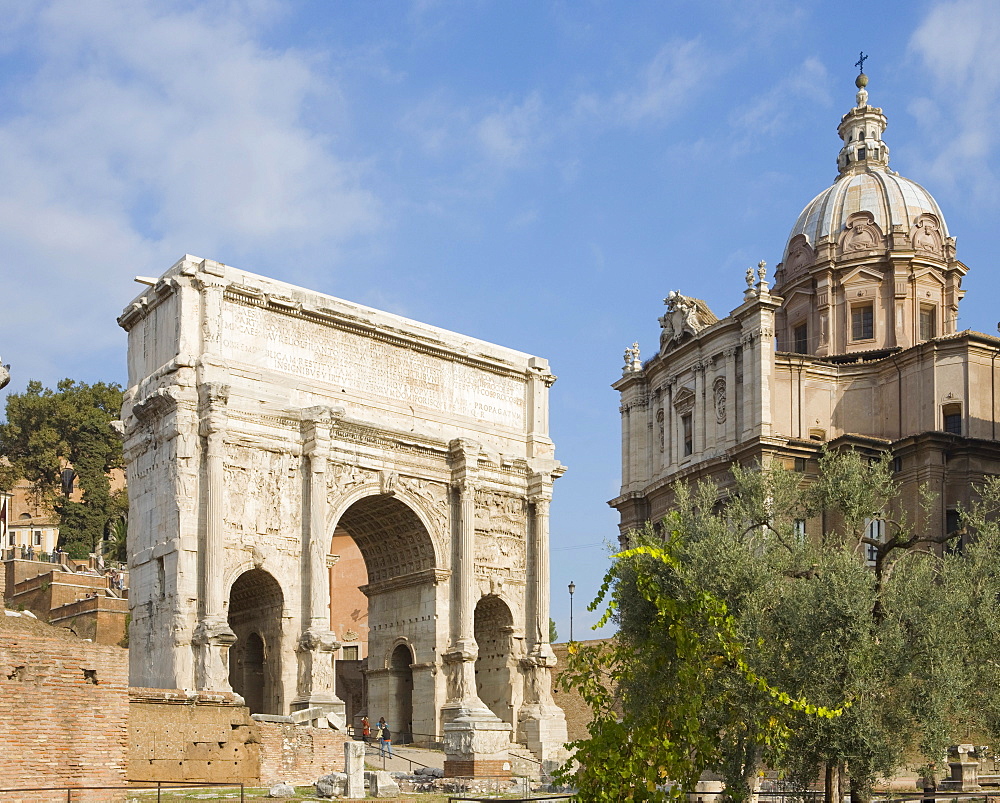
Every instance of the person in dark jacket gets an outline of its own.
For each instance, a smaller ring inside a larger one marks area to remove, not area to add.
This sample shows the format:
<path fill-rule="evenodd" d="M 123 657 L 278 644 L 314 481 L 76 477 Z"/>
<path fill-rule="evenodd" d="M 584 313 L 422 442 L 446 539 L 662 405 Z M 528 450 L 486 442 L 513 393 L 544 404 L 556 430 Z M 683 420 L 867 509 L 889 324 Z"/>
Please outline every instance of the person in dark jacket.
<path fill-rule="evenodd" d="M 384 757 L 387 753 L 390 758 L 392 757 L 391 746 L 391 733 L 384 717 L 380 717 L 377 727 L 379 743 L 380 755 Z"/>

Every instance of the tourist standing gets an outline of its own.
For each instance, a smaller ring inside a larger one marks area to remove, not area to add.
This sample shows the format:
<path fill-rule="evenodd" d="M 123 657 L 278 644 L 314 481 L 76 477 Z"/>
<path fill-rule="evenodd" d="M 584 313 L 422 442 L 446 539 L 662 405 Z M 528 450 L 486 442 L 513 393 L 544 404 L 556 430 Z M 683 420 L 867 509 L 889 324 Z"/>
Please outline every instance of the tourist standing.
<path fill-rule="evenodd" d="M 367 716 L 363 716 L 361 722 L 363 741 L 366 744 L 370 742 L 371 732 L 371 728 L 369 720 Z"/>
<path fill-rule="evenodd" d="M 384 757 L 387 753 L 390 758 L 392 757 L 391 746 L 391 732 L 383 716 L 378 723 L 378 736 L 379 740 L 380 756 Z"/>

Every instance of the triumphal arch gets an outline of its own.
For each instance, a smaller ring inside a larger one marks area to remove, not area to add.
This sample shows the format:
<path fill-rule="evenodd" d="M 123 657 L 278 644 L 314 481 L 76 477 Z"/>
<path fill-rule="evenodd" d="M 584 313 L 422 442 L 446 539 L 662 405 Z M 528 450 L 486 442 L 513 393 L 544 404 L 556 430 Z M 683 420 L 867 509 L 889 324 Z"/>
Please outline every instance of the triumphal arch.
<path fill-rule="evenodd" d="M 511 744 L 524 744 L 544 762 L 560 760 L 566 736 L 565 718 L 551 696 L 552 651 L 549 642 L 549 507 L 553 482 L 563 471 L 548 433 L 548 391 L 555 378 L 545 360 L 199 258 L 186 255 L 143 292 L 118 319 L 129 335 L 127 393 L 122 413 L 130 504 L 129 535 L 131 581 L 130 684 L 149 688 L 236 691 L 256 713 L 278 715 L 316 709 L 336 724 L 345 706 L 336 693 L 333 658 L 341 644 L 330 626 L 329 546 L 334 532 L 350 534 L 365 560 L 369 627 L 366 678 L 368 712 L 395 723 L 394 732 L 445 740 L 450 774 L 496 773 Z"/>

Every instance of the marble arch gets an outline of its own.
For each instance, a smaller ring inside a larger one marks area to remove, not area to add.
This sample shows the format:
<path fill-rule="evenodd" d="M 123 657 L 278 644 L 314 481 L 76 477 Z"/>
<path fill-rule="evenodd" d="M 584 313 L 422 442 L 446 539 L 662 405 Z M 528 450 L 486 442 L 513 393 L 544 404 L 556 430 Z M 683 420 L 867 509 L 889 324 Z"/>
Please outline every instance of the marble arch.
<path fill-rule="evenodd" d="M 203 259 L 186 255 L 157 280 L 138 279 L 146 287 L 118 319 L 128 333 L 129 380 L 121 415 L 130 497 L 129 548 L 131 577 L 130 683 L 153 688 L 231 692 L 231 658 L 240 657 L 248 667 L 238 682 L 257 696 L 255 705 L 317 713 L 336 723 L 345 705 L 336 695 L 333 657 L 343 634 L 331 632 L 328 554 L 334 531 L 350 533 L 364 557 L 369 581 L 360 588 L 369 600 L 369 656 L 367 679 L 371 707 L 398 705 L 414 732 L 444 735 L 449 774 L 499 774 L 513 744 L 524 745 L 546 764 L 563 760 L 566 718 L 551 698 L 551 671 L 556 661 L 548 643 L 549 589 L 548 510 L 554 480 L 563 474 L 548 433 L 548 390 L 555 379 L 545 360 Z M 483 597 L 502 598 L 512 621 L 490 631 L 491 649 L 507 648 L 490 689 L 493 709 L 517 712 L 502 719 L 480 697 L 475 675 L 480 650 L 475 637 L 475 609 Z M 280 591 L 280 632 L 273 625 L 256 629 L 241 594 L 232 592 L 246 576 L 272 578 Z M 270 686 L 248 686 L 246 678 L 268 675 Z"/>

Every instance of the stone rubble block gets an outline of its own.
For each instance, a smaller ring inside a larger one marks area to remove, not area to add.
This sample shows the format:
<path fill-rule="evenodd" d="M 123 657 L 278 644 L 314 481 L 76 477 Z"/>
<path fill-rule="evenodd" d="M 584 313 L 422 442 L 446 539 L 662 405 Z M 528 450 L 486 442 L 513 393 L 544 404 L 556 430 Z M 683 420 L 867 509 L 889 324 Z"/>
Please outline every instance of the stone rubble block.
<path fill-rule="evenodd" d="M 369 784 L 370 795 L 377 798 L 382 797 L 394 797 L 400 794 L 400 787 L 389 772 L 383 771 L 370 771 L 365 773 Z"/>
<path fill-rule="evenodd" d="M 317 796 L 321 798 L 327 798 L 340 797 L 346 794 L 348 776 L 344 773 L 338 772 L 334 772 L 323 776 L 313 783 Z"/>

